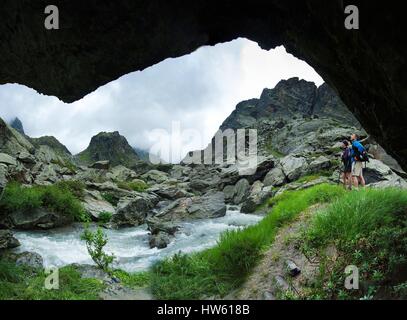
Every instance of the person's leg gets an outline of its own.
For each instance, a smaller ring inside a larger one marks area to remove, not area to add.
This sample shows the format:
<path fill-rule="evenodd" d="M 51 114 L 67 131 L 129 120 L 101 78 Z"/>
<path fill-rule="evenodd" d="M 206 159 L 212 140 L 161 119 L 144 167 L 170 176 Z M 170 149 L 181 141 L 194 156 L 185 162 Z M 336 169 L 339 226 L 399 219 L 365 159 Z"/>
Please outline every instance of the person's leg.
<path fill-rule="evenodd" d="M 363 176 L 363 173 L 361 173 L 360 177 L 359 175 L 360 183 L 362 186 L 363 187 L 365 187 L 366 183 L 365 184 L 365 180 Z"/>
<path fill-rule="evenodd" d="M 352 176 L 351 172 L 347 172 L 347 188 L 350 190 L 352 190 Z"/>
<path fill-rule="evenodd" d="M 355 188 L 358 188 L 358 181 L 356 171 L 356 162 L 354 162 L 352 163 L 351 172 L 351 180 Z"/>

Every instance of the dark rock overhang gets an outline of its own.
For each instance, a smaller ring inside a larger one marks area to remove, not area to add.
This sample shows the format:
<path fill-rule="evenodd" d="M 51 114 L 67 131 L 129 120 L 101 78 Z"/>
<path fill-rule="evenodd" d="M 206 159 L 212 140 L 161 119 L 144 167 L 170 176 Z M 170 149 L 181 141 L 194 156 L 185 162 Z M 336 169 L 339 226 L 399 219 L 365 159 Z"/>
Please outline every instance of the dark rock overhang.
<path fill-rule="evenodd" d="M 289 52 L 310 64 L 340 96 L 368 132 L 393 156 L 397 159 L 403 168 L 407 170 L 407 150 L 404 136 L 407 120 L 406 66 L 407 48 L 405 38 L 406 19 L 401 1 L 387 1 L 384 5 L 382 1 L 364 0 L 355 1 L 335 0 L 254 0 L 245 2 L 200 0 L 189 1 L 129 0 L 102 1 L 96 0 L 68 1 L 52 1 L 60 10 L 60 30 L 45 30 L 44 25 L 44 8 L 51 3 L 41 0 L 3 0 L 0 14 L 0 84 L 11 83 L 23 84 L 44 94 L 56 96 L 66 102 L 76 101 L 99 87 L 127 73 L 149 67 L 169 57 L 176 57 L 187 54 L 204 45 L 212 45 L 242 37 L 256 41 L 263 49 L 270 49 L 283 44 Z M 357 5 L 360 12 L 360 30 L 347 30 L 344 26 L 344 7 L 350 4 Z"/>

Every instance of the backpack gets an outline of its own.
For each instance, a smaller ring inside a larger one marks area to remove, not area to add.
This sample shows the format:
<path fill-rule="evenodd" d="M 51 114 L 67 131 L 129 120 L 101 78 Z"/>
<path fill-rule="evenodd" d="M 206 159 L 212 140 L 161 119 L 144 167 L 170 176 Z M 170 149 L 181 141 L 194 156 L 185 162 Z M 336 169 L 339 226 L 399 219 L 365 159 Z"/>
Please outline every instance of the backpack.
<path fill-rule="evenodd" d="M 352 145 L 352 149 L 354 153 L 355 156 L 355 160 L 362 162 L 369 162 L 369 157 L 367 152 L 365 148 L 362 146 L 363 147 L 363 151 L 361 153 L 359 150 L 356 146 Z"/>

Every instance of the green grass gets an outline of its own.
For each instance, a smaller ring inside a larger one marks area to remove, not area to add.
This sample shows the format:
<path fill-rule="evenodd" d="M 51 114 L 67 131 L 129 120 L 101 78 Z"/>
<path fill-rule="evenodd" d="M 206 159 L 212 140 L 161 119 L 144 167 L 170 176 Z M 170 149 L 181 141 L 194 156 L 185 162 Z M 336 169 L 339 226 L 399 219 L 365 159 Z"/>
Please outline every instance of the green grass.
<path fill-rule="evenodd" d="M 239 231 L 231 231 L 223 234 L 215 247 L 202 252 L 189 255 L 178 254 L 171 258 L 161 261 L 152 268 L 152 289 L 155 296 L 160 299 L 197 299 L 207 296 L 223 296 L 232 290 L 240 286 L 258 262 L 266 248 L 272 243 L 279 228 L 286 223 L 291 221 L 297 217 L 299 213 L 303 211 L 313 204 L 327 202 L 342 196 L 346 191 L 336 185 L 322 184 L 308 189 L 296 191 L 288 191 L 274 198 L 267 204 L 273 208 L 270 213 L 259 223 Z"/>
<path fill-rule="evenodd" d="M 134 289 L 144 287 L 149 285 L 151 278 L 150 273 L 148 272 L 128 273 L 122 270 L 114 270 L 113 275 L 119 279 L 124 286 L 129 287 Z"/>
<path fill-rule="evenodd" d="M 306 240 L 302 249 L 322 257 L 321 269 L 317 281 L 311 288 L 309 296 L 312 298 L 316 296 L 329 299 L 344 298 L 371 298 L 375 297 L 398 298 L 402 297 L 407 293 L 405 289 L 407 281 L 407 190 L 390 188 L 386 189 L 366 189 L 350 192 L 340 199 L 321 211 L 311 220 L 310 225 L 305 231 L 302 238 Z M 356 265 L 360 271 L 361 290 L 350 292 L 343 292 L 344 270 L 347 265 Z M 334 245 L 339 252 L 339 257 L 333 266 L 328 264 L 324 267 L 324 249 L 329 245 Z"/>
<path fill-rule="evenodd" d="M 137 181 L 127 182 L 120 181 L 122 182 L 117 182 L 117 186 L 122 189 L 124 189 L 130 191 L 134 191 L 141 192 L 145 191 L 148 187 L 147 183 L 141 180 Z"/>
<path fill-rule="evenodd" d="M 73 194 L 76 198 L 81 199 L 83 199 L 85 195 L 85 185 L 82 181 L 76 180 L 62 180 L 55 183 L 55 185 L 59 188 L 66 190 Z"/>
<path fill-rule="evenodd" d="M 302 177 L 295 181 L 295 182 L 300 183 L 306 183 L 314 181 L 322 177 L 328 177 L 332 175 L 332 172 L 327 170 L 324 170 L 317 173 L 305 176 Z"/>
<path fill-rule="evenodd" d="M 17 183 L 13 182 L 8 184 L 0 201 L 0 211 L 7 213 L 18 211 L 27 212 L 42 207 L 61 214 L 72 216 L 77 221 L 89 221 L 89 216 L 78 199 L 70 192 L 66 186 L 57 185 L 45 186 L 39 186 L 25 187 Z"/>
<path fill-rule="evenodd" d="M 59 289 L 55 290 L 47 290 L 44 285 L 47 275 L 41 271 L 26 267 L 18 266 L 11 262 L 4 261 L 0 261 L 0 300 L 95 300 L 99 299 L 98 295 L 100 291 L 104 289 L 104 285 L 100 280 L 92 279 L 85 279 L 71 266 L 64 267 L 59 270 Z"/>

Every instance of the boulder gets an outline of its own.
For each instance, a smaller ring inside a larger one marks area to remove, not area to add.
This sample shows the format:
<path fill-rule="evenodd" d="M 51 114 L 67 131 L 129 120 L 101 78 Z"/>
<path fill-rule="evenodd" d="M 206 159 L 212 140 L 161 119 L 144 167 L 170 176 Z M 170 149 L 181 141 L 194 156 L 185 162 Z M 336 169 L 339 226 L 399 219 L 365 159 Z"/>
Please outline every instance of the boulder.
<path fill-rule="evenodd" d="M 2 191 L 2 190 L 6 185 L 8 181 L 8 169 L 6 165 L 4 164 L 0 164 L 0 195 Z"/>
<path fill-rule="evenodd" d="M 225 196 L 225 201 L 228 203 L 232 201 L 235 194 L 235 187 L 232 185 L 228 185 L 224 187 L 223 192 Z"/>
<path fill-rule="evenodd" d="M 36 162 L 35 157 L 33 155 L 26 151 L 22 151 L 17 155 L 17 159 L 21 162 L 28 165 L 34 165 Z"/>
<path fill-rule="evenodd" d="M 190 193 L 183 189 L 176 187 L 178 186 L 165 184 L 161 184 L 159 185 L 155 185 L 149 188 L 148 191 L 153 192 L 163 199 L 171 200 L 175 200 L 181 198 L 193 196 L 194 195 Z"/>
<path fill-rule="evenodd" d="M 201 192 L 206 190 L 211 187 L 211 182 L 206 181 L 201 179 L 192 179 L 189 185 L 191 189 L 195 191 L 199 191 Z"/>
<path fill-rule="evenodd" d="M 243 178 L 244 179 L 239 180 L 235 186 L 234 191 L 235 194 L 233 198 L 233 202 L 234 204 L 238 204 L 242 203 L 244 199 L 248 194 L 250 189 L 250 185 L 247 179 Z"/>
<path fill-rule="evenodd" d="M 225 200 L 223 192 L 212 191 L 200 197 L 194 197 L 191 205 L 187 209 L 190 216 L 197 218 L 215 218 L 224 216 L 226 213 L 226 207 Z"/>
<path fill-rule="evenodd" d="M 191 219 L 195 219 L 214 218 L 224 216 L 226 213 L 226 206 L 223 192 L 211 191 L 203 195 L 190 198 L 184 198 L 178 199 L 160 211 L 155 217 L 163 221 L 177 221 Z"/>
<path fill-rule="evenodd" d="M 159 234 L 151 234 L 149 237 L 149 244 L 150 248 L 155 248 L 162 249 L 167 247 L 170 242 L 170 238 L 168 234 L 161 232 L 157 233 Z"/>
<path fill-rule="evenodd" d="M 319 172 L 330 168 L 332 164 L 331 161 L 331 160 L 324 156 L 320 156 L 314 160 L 310 163 L 308 168 L 309 172 Z"/>
<path fill-rule="evenodd" d="M 118 165 L 118 166 L 113 167 L 106 175 L 107 178 L 113 181 L 131 181 L 137 178 L 137 173 L 132 170 L 129 169 L 122 165 Z"/>
<path fill-rule="evenodd" d="M 90 165 L 89 167 L 94 169 L 103 170 L 109 170 L 110 166 L 110 161 L 108 160 L 104 160 L 102 161 L 98 161 Z"/>
<path fill-rule="evenodd" d="M 156 170 L 150 170 L 141 176 L 141 178 L 145 181 L 149 182 L 153 182 L 159 184 L 166 181 L 169 177 L 168 173 L 162 171 Z"/>
<path fill-rule="evenodd" d="M 24 252 L 22 253 L 17 255 L 17 258 L 15 262 L 17 266 L 18 265 L 26 266 L 37 269 L 43 269 L 44 265 L 43 264 L 43 260 L 42 256 L 37 253 L 33 252 Z"/>
<path fill-rule="evenodd" d="M 143 195 L 141 196 L 129 197 L 121 198 L 118 204 L 116 209 L 116 213 L 112 217 L 111 222 L 113 227 L 124 227 L 137 226 L 145 223 L 145 220 L 149 211 L 152 210 L 157 203 L 159 198 L 153 196 L 147 195 Z"/>
<path fill-rule="evenodd" d="M 268 172 L 264 179 L 263 184 L 264 182 L 264 186 L 279 186 L 283 185 L 286 180 L 285 174 L 281 168 L 281 167 L 276 167 L 274 168 Z"/>
<path fill-rule="evenodd" d="M 17 166 L 17 162 L 15 158 L 9 155 L 4 153 L 0 153 L 0 164 L 11 165 L 15 166 L 16 164 Z"/>
<path fill-rule="evenodd" d="M 0 230 L 0 250 L 14 248 L 20 246 L 20 242 L 15 238 L 14 237 L 11 231 L 7 230 Z"/>
<path fill-rule="evenodd" d="M 83 205 L 86 211 L 90 213 L 92 217 L 96 220 L 100 219 L 99 218 L 100 213 L 104 212 L 108 212 L 112 214 L 115 212 L 115 207 L 114 209 L 113 205 L 101 198 L 100 194 L 97 192 L 95 193 L 99 194 L 95 197 L 90 195 L 89 194 L 85 196 L 83 201 Z"/>
<path fill-rule="evenodd" d="M 156 218 L 151 218 L 146 220 L 148 226 L 148 230 L 150 231 L 152 235 L 155 235 L 159 233 L 165 233 L 169 235 L 173 235 L 178 231 L 180 227 L 170 222 L 163 222 Z"/>
<path fill-rule="evenodd" d="M 262 204 L 269 198 L 272 196 L 273 192 L 271 188 L 271 186 L 265 187 L 263 185 L 260 181 L 256 181 L 253 185 L 250 191 L 250 194 L 243 203 L 242 205 L 241 212 L 246 213 L 251 213 L 255 212 L 258 207 Z"/>
<path fill-rule="evenodd" d="M 305 157 L 292 155 L 289 155 L 281 159 L 280 164 L 285 175 L 290 181 L 292 181 L 296 180 L 302 176 L 307 174 L 308 170 L 308 165 Z"/>
<path fill-rule="evenodd" d="M 38 208 L 32 210 L 29 212 L 20 211 L 16 211 L 10 214 L 9 218 L 13 227 L 17 229 L 27 230 L 38 229 L 50 229 L 65 226 L 71 224 L 74 220 L 72 216 L 65 215 L 58 213 L 56 213 L 44 208 Z"/>

